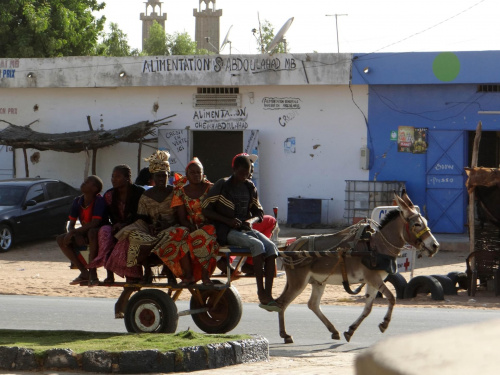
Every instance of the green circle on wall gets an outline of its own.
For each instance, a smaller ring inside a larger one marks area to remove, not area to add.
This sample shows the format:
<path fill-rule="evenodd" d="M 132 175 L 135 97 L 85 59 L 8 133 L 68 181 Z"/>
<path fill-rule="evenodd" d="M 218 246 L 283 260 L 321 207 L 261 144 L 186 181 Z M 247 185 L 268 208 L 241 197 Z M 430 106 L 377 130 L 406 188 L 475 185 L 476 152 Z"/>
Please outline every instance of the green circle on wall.
<path fill-rule="evenodd" d="M 452 81 L 457 77 L 460 71 L 460 62 L 458 58 L 454 53 L 448 52 L 443 52 L 436 56 L 433 63 L 433 71 L 435 76 L 441 81 L 447 82 Z"/>

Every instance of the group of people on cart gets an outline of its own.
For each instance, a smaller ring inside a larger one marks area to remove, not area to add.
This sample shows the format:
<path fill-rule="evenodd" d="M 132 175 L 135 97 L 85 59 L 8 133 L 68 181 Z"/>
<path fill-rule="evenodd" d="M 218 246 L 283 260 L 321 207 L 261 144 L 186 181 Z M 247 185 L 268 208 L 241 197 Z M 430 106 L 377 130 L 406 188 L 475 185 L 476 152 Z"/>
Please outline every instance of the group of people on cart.
<path fill-rule="evenodd" d="M 185 175 L 175 174 L 172 185 L 168 183 L 170 171 L 169 152 L 157 151 L 145 160 L 149 163 L 148 171 L 152 182 L 132 181 L 131 168 L 126 165 L 117 165 L 113 170 L 111 178 L 112 187 L 102 195 L 103 182 L 97 175 L 90 175 L 81 185 L 82 195 L 75 199 L 70 211 L 68 232 L 57 237 L 58 244 L 65 255 L 81 273 L 70 284 L 94 286 L 113 283 L 116 275 L 126 279 L 127 283 L 150 284 L 153 279 L 152 266 L 164 265 L 160 273 L 168 278 L 168 282 L 177 287 L 188 287 L 200 281 L 206 286 L 214 285 L 210 277 L 218 265 L 225 273 L 228 259 L 222 257 L 217 261 L 220 246 L 240 246 L 250 249 L 253 265 L 245 263 L 244 270 L 255 275 L 260 306 L 269 311 L 281 311 L 272 296 L 272 290 L 278 251 L 276 244 L 269 239 L 277 220 L 267 214 L 264 221 L 264 211 L 259 201 L 257 189 L 251 180 L 256 155 L 238 154 L 232 160 L 232 175 L 213 184 L 205 177 L 202 163 L 195 157 L 186 166 Z M 89 249 L 88 263 L 81 261 L 75 250 L 84 247 Z M 98 280 L 97 270 L 103 266 L 108 274 L 103 281 Z M 178 284 L 176 278 L 182 279 Z"/>

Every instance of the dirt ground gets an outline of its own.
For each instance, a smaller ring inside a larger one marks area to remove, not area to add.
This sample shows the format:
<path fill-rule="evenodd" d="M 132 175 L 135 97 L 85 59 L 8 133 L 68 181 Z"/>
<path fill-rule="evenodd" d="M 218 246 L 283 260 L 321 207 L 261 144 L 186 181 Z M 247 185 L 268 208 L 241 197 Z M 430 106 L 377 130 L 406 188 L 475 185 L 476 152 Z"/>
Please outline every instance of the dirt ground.
<path fill-rule="evenodd" d="M 78 271 L 69 268 L 69 263 L 57 246 L 54 240 L 45 240 L 18 245 L 9 252 L 0 253 L 0 294 L 9 295 L 24 295 L 118 298 L 122 288 L 110 288 L 98 287 L 92 288 L 68 285 L 70 281 L 78 275 Z M 217 370 L 218 375 L 236 371 L 244 371 L 250 375 L 264 372 L 268 374 L 325 374 L 334 372 L 338 375 L 354 375 L 354 360 L 357 353 L 337 353 L 333 352 L 312 353 L 306 356 L 292 357 L 272 357 L 270 362 L 240 365 Z M 413 299 L 397 301 L 395 314 L 398 308 L 411 307 L 459 308 L 476 309 L 500 309 L 500 298 L 489 291 L 479 291 L 474 298 L 468 296 L 466 291 L 460 289 L 457 296 L 445 296 L 445 301 L 433 301 L 430 295 L 420 295 Z M 414 275 L 445 275 L 452 271 L 465 272 L 465 259 L 468 254 L 449 251 L 441 251 L 433 258 L 417 259 Z M 328 286 L 322 300 L 323 305 L 359 305 L 363 303 L 363 296 L 350 296 L 344 291 L 342 286 Z M 233 282 L 244 302 L 257 303 L 255 281 L 250 278 L 243 278 Z M 275 298 L 279 295 L 284 286 L 286 279 L 284 275 L 275 280 Z M 310 294 L 307 288 L 295 302 L 306 304 Z M 105 270 L 99 269 L 100 280 L 105 277 Z M 180 299 L 189 299 L 189 293 L 183 293 Z M 376 305 L 385 305 L 384 299 L 378 299 Z M 405 279 L 410 280 L 410 273 L 404 273 Z M 116 281 L 124 281 L 117 277 Z"/>

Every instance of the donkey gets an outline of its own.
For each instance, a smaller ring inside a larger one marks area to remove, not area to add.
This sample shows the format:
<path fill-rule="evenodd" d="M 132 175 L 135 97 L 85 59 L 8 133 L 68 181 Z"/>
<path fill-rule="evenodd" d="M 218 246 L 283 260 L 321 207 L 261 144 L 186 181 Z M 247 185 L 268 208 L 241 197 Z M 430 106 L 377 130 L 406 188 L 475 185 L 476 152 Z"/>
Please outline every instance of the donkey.
<path fill-rule="evenodd" d="M 357 328 L 370 313 L 377 292 L 381 292 L 388 300 L 388 309 L 383 321 L 378 327 L 382 333 L 388 328 L 395 303 L 395 297 L 383 282 L 388 274 L 396 271 L 396 259 L 406 242 L 419 250 L 419 258 L 424 254 L 432 257 L 439 251 L 439 244 L 427 226 L 427 221 L 417 211 L 404 190 L 401 197 L 394 193 L 398 208 L 388 213 L 380 225 L 368 219 L 378 229 L 372 230 L 369 224 L 359 223 L 334 234 L 326 235 L 300 237 L 284 251 L 280 253 L 285 269 L 287 280 L 282 294 L 276 301 L 281 308 L 279 315 L 279 332 L 285 343 L 293 343 L 293 338 L 286 333 L 284 315 L 287 307 L 304 289 L 308 283 L 312 284 L 312 291 L 308 306 L 318 317 L 331 333 L 332 339 L 340 340 L 340 334 L 321 311 L 320 303 L 326 284 L 338 285 L 343 284 L 348 293 L 357 294 L 366 283 L 366 299 L 363 312 L 344 334 L 345 339 L 349 341 Z M 354 292 L 349 287 L 349 283 L 362 285 Z"/>

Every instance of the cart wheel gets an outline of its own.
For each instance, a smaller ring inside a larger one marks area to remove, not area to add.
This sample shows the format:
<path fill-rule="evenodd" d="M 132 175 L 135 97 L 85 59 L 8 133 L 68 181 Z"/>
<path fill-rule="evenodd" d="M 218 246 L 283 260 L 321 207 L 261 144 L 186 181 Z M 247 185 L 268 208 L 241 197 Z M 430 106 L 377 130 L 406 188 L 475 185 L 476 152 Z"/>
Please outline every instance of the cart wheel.
<path fill-rule="evenodd" d="M 135 293 L 128 303 L 125 314 L 125 325 L 128 332 L 137 333 L 175 333 L 178 323 L 178 317 L 177 308 L 173 300 L 163 291 L 154 289 L 146 289 Z"/>
<path fill-rule="evenodd" d="M 212 307 L 221 290 L 199 290 L 202 302 L 201 304 L 197 295 L 193 294 L 190 301 L 190 310 L 206 307 L 210 309 L 206 312 L 193 314 L 192 318 L 195 324 L 203 331 L 210 334 L 217 333 L 225 333 L 230 331 L 238 325 L 242 315 L 242 303 L 239 294 L 235 288 L 231 287 L 224 291 L 214 309 Z"/>

